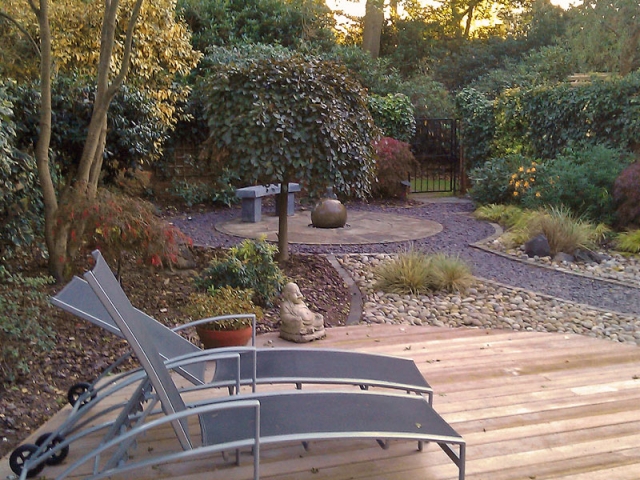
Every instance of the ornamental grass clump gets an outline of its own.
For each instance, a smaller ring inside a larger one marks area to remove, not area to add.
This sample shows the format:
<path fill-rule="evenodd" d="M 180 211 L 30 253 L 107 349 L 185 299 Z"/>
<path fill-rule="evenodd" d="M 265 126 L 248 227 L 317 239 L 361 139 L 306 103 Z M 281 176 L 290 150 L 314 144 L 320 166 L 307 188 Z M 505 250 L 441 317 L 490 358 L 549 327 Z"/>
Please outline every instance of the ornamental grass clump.
<path fill-rule="evenodd" d="M 534 216 L 529 226 L 530 239 L 531 238 L 541 233 L 547 238 L 552 254 L 562 252 L 572 254 L 579 248 L 591 249 L 595 245 L 597 236 L 599 235 L 598 230 L 593 224 L 580 218 L 576 218 L 572 212 L 567 208 L 562 205 L 558 207 L 552 207 L 546 210 L 542 211 L 540 215 Z"/>
<path fill-rule="evenodd" d="M 617 249 L 623 252 L 636 253 L 640 253 L 640 228 L 635 230 L 621 233 L 616 237 L 615 244 Z"/>
<path fill-rule="evenodd" d="M 374 272 L 376 279 L 374 287 L 387 293 L 406 294 L 421 294 L 433 291 L 443 290 L 448 292 L 463 291 L 472 284 L 473 278 L 469 266 L 458 257 L 445 254 L 428 255 L 412 249 L 401 253 L 394 258 L 379 265 Z"/>
<path fill-rule="evenodd" d="M 464 261 L 458 257 L 440 253 L 430 257 L 431 285 L 433 290 L 444 290 L 450 292 L 461 292 L 466 290 L 473 282 L 473 278 L 470 267 Z"/>

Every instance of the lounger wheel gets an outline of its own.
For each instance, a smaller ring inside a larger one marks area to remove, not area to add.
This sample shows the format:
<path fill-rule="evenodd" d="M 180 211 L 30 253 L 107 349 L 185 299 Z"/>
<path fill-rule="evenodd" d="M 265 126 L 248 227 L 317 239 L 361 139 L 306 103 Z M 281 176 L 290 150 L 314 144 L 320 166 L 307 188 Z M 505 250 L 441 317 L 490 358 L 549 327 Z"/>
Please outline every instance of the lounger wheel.
<path fill-rule="evenodd" d="M 88 391 L 92 389 L 91 384 L 86 382 L 79 382 L 70 387 L 68 391 L 67 396 L 68 401 L 71 406 L 75 406 L 80 397 Z M 96 397 L 96 393 L 93 393 L 90 398 L 83 401 L 83 406 Z"/>
<path fill-rule="evenodd" d="M 64 441 L 64 437 L 58 435 L 50 441 L 48 440 L 52 433 L 45 433 L 38 437 L 35 444 L 39 447 L 48 442 L 48 446 L 45 452 L 55 447 Z M 69 452 L 69 446 L 67 445 L 59 451 L 53 455 L 48 458 L 45 462 L 48 465 L 57 465 L 63 462 L 66 458 Z"/>
<path fill-rule="evenodd" d="M 10 468 L 16 475 L 20 475 L 22 473 L 24 466 L 27 461 L 38 449 L 37 445 L 29 444 L 23 444 L 16 448 L 11 454 L 9 460 Z M 42 463 L 28 470 L 26 477 L 31 478 L 39 474 L 43 469 L 45 465 Z"/>

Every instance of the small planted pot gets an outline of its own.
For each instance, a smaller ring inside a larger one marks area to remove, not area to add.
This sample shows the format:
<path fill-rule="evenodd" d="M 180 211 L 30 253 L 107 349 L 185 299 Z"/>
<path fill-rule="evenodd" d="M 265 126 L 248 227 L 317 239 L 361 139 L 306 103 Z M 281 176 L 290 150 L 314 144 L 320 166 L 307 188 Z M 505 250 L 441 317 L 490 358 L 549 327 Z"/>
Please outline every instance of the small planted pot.
<path fill-rule="evenodd" d="M 197 333 L 205 349 L 226 347 L 239 346 L 246 346 L 252 336 L 252 327 L 250 326 L 234 330 L 214 330 L 207 328 L 204 326 L 195 326 Z"/>

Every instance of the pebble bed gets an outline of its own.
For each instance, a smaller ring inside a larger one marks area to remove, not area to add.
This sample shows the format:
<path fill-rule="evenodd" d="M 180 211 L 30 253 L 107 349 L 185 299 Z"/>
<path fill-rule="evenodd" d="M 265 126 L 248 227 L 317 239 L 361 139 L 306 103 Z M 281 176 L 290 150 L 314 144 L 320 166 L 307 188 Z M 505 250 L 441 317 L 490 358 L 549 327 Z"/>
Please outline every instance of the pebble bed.
<path fill-rule="evenodd" d="M 502 243 L 501 238 L 487 242 L 484 246 L 493 251 L 501 252 L 518 260 L 542 266 L 563 272 L 592 276 L 597 278 L 615 281 L 640 288 L 640 255 L 623 255 L 619 253 L 599 251 L 597 252 L 603 259 L 601 263 L 580 263 L 563 261 L 559 262 L 549 257 L 538 257 L 530 258 L 524 251 L 524 247 L 508 248 Z"/>
<path fill-rule="evenodd" d="M 478 278 L 472 287 L 460 294 L 439 292 L 416 296 L 392 294 L 376 291 L 374 270 L 377 265 L 392 258 L 394 254 L 354 254 L 338 256 L 338 260 L 353 278 L 363 295 L 363 323 L 377 323 L 423 325 L 454 328 L 459 327 L 469 327 L 580 334 L 625 343 L 640 345 L 640 316 L 608 311 L 519 288 L 507 286 L 494 281 Z"/>

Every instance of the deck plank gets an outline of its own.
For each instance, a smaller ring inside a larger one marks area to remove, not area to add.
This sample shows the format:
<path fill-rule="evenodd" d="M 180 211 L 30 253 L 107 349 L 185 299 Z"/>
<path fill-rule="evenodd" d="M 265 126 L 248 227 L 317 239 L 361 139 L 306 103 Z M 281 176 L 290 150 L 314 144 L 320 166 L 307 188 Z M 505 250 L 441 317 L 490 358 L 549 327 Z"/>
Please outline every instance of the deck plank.
<path fill-rule="evenodd" d="M 561 479 L 565 480 L 638 479 L 640 470 L 640 348 L 576 335 L 513 331 L 374 325 L 328 329 L 328 339 L 308 344 L 308 348 L 340 348 L 412 358 L 435 391 L 434 408 L 467 440 L 467 480 Z M 411 478 L 447 480 L 457 478 L 457 469 L 435 444 L 419 454 L 412 442 L 393 442 L 389 450 L 383 451 L 370 441 L 314 442 L 307 453 L 297 444 L 267 446 L 262 451 L 262 478 L 287 480 L 354 479 L 404 480 Z M 135 473 L 136 480 L 175 478 L 185 480 L 211 479 L 240 480 L 252 478 L 251 456 L 244 454 L 240 468 L 227 464 L 217 455 L 144 469 Z M 164 429 L 140 442 L 135 454 L 143 456 L 147 450 L 170 451 L 177 446 L 171 429 Z M 259 345 L 286 346 L 274 333 L 259 337 Z M 78 456 L 97 441 L 93 439 L 73 448 L 70 459 Z M 6 458 L 0 462 L 0 479 L 10 474 Z M 32 436 L 51 429 L 51 425 L 65 415 L 64 411 Z M 52 478 L 61 467 L 48 467 L 44 474 Z M 291 386 L 265 386 L 261 388 L 287 389 Z"/>

